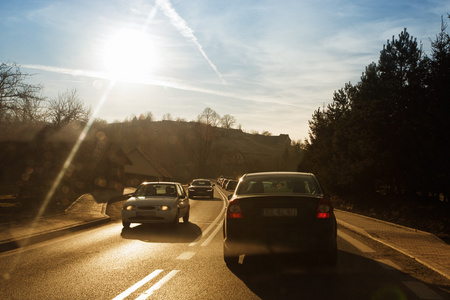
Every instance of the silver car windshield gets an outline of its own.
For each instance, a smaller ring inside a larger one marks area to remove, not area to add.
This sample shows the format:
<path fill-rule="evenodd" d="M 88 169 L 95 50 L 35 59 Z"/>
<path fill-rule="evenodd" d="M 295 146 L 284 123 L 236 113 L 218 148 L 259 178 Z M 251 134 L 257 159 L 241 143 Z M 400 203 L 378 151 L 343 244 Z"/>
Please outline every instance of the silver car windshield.
<path fill-rule="evenodd" d="M 146 184 L 148 185 L 143 185 L 138 188 L 135 193 L 136 197 L 149 197 L 168 196 L 176 196 L 176 189 L 175 185 L 171 184 Z"/>

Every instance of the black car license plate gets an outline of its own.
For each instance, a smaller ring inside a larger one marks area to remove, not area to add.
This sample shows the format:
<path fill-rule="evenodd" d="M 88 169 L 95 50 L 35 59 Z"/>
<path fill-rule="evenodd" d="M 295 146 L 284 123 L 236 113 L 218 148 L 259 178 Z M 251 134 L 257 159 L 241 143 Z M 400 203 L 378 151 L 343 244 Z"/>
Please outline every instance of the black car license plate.
<path fill-rule="evenodd" d="M 298 215 L 297 208 L 264 208 L 262 212 L 263 217 L 295 217 Z"/>

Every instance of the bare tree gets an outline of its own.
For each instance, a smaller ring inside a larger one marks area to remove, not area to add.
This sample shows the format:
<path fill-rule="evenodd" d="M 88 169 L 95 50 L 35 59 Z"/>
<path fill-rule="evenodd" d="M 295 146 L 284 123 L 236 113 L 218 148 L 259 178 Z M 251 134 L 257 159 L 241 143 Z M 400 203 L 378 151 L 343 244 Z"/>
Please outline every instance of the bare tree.
<path fill-rule="evenodd" d="M 204 111 L 197 118 L 199 123 L 201 123 L 212 126 L 212 127 L 216 127 L 220 120 L 220 115 L 215 112 L 215 111 L 208 107 L 204 109 Z"/>
<path fill-rule="evenodd" d="M 233 127 L 235 125 L 236 121 L 235 117 L 232 116 L 228 114 L 225 114 L 220 120 L 220 122 L 223 128 L 229 129 Z"/>
<path fill-rule="evenodd" d="M 163 115 L 162 120 L 165 121 L 172 121 L 173 119 L 170 113 L 167 113 Z"/>
<path fill-rule="evenodd" d="M 193 136 L 189 146 L 197 162 L 198 174 L 204 176 L 208 171 L 206 168 L 210 153 L 211 149 L 213 143 L 216 138 L 216 134 L 217 129 L 216 127 L 220 120 L 220 116 L 213 110 L 207 106 L 203 111 L 197 118 L 197 122 L 195 126 L 196 130 L 195 129 L 196 134 Z"/>
<path fill-rule="evenodd" d="M 153 116 L 152 112 L 146 111 L 148 112 L 142 113 L 141 112 L 139 119 L 142 120 L 150 121 L 150 122 L 154 120 L 154 116 Z"/>
<path fill-rule="evenodd" d="M 18 65 L 14 63 L 0 63 L 0 124 L 8 120 L 21 122 L 26 121 L 35 121 L 43 118 L 43 112 L 41 103 L 45 99 L 40 94 L 43 87 L 40 85 L 26 84 L 25 79 L 32 75 L 22 73 Z"/>
<path fill-rule="evenodd" d="M 48 115 L 52 123 L 58 127 L 60 127 L 75 121 L 78 121 L 84 123 L 88 121 L 91 114 L 91 110 L 83 105 L 82 101 L 79 97 L 76 90 L 75 89 L 68 91 L 62 93 L 58 93 L 58 97 L 49 100 Z"/>

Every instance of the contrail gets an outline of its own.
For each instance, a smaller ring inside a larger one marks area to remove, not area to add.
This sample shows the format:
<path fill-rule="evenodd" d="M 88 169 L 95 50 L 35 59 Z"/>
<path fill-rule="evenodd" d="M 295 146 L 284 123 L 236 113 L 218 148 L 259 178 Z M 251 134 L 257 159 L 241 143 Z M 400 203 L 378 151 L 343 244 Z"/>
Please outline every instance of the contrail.
<path fill-rule="evenodd" d="M 201 54 L 210 66 L 218 76 L 221 79 L 222 83 L 226 84 L 226 82 L 221 74 L 206 54 L 192 30 L 181 17 L 180 17 L 171 4 L 169 0 L 156 0 L 157 5 L 164 13 L 170 20 L 177 30 L 185 37 L 192 41 L 197 47 Z"/>
<path fill-rule="evenodd" d="M 281 105 L 285 105 L 302 108 L 302 106 L 284 101 L 277 100 L 270 97 L 266 98 L 255 96 L 244 96 L 226 92 L 202 88 L 177 82 L 178 81 L 171 79 L 136 78 L 129 80 L 121 80 L 124 81 L 140 84 L 167 87 L 180 90 L 202 93 L 207 94 L 224 97 L 228 97 L 240 100 L 258 103 L 269 103 Z M 78 76 L 82 76 L 90 78 L 102 79 L 111 81 L 115 81 L 108 72 L 99 72 L 76 69 L 70 69 L 58 67 L 39 65 L 21 65 L 25 68 L 45 71 L 54 73 Z"/>

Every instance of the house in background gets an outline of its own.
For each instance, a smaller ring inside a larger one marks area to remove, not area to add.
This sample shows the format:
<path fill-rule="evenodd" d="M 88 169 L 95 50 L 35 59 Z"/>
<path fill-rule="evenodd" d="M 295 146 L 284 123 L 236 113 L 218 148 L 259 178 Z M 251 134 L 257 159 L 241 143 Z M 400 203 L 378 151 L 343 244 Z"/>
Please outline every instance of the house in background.
<path fill-rule="evenodd" d="M 135 186 L 139 185 L 142 181 L 172 181 L 173 177 L 153 156 L 149 154 L 144 152 L 141 147 L 137 147 L 130 151 L 126 154 L 128 158 L 131 163 L 124 166 L 125 178 L 125 186 Z"/>
<path fill-rule="evenodd" d="M 95 178 L 91 179 L 94 183 L 96 188 L 100 188 L 113 189 L 122 192 L 125 184 L 125 173 L 124 168 L 132 163 L 127 156 L 117 144 L 107 141 L 109 142 L 98 142 L 92 152 L 91 157 L 94 166 L 93 174 Z M 83 149 L 83 150 L 87 151 L 91 148 Z M 84 157 L 88 157 L 86 153 Z"/>

